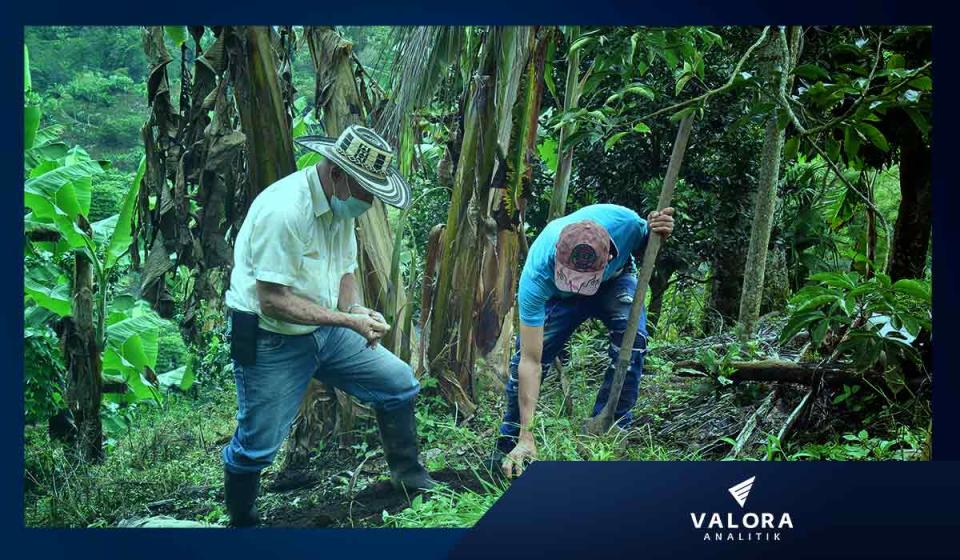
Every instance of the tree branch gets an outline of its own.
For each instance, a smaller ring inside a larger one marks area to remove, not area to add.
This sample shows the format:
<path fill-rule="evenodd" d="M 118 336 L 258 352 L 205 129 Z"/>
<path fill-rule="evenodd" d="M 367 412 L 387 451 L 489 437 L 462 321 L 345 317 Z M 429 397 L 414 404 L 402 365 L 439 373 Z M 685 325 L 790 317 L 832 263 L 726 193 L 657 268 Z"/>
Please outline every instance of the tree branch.
<path fill-rule="evenodd" d="M 664 113 L 677 110 L 705 100 L 712 96 L 723 92 L 729 89 L 734 85 L 744 63 L 759 46 L 766 40 L 770 27 L 766 26 L 763 30 L 759 38 L 745 52 L 736 65 L 727 82 L 723 85 L 715 89 L 706 92 L 699 96 L 658 110 L 643 116 L 639 120 L 641 122 Z"/>

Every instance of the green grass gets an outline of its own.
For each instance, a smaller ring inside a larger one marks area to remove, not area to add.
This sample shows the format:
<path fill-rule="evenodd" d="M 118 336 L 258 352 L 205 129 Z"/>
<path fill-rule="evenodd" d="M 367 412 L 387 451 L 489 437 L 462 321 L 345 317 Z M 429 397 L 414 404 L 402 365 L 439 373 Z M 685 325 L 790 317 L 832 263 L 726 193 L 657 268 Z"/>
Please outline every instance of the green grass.
<path fill-rule="evenodd" d="M 469 491 L 456 492 L 444 487 L 429 491 L 429 500 L 419 496 L 414 498 L 410 507 L 396 514 L 384 514 L 384 526 L 396 528 L 471 528 L 503 494 L 503 488 L 490 484 L 486 489 L 486 494 Z"/>
<path fill-rule="evenodd" d="M 116 435 L 105 460 L 99 465 L 80 465 L 63 446 L 49 441 L 45 430 L 33 426 L 26 431 L 25 466 L 25 521 L 27 526 L 64 527 L 112 526 L 122 519 L 154 514 L 147 504 L 171 499 L 170 510 L 178 518 L 223 524 L 225 516 L 220 496 L 222 477 L 219 450 L 235 428 L 235 397 L 233 383 L 223 375 L 198 387 L 194 396 L 172 395 L 163 406 L 139 405 L 130 416 L 130 430 Z M 581 426 L 591 413 L 598 386 L 608 365 L 606 332 L 598 323 L 588 323 L 573 338 L 565 371 L 571 390 L 572 414 L 565 410 L 560 382 L 554 371 L 544 381 L 535 427 L 540 460 L 561 461 L 700 460 L 720 457 L 729 446 L 719 435 L 715 441 L 703 437 L 696 407 L 715 399 L 718 389 L 708 381 L 678 378 L 667 372 L 668 363 L 652 361 L 642 380 L 640 398 L 634 410 L 638 425 L 626 432 L 615 429 L 601 436 L 584 435 Z M 830 413 L 836 416 L 825 431 L 801 433 L 782 450 L 774 437 L 751 458 L 773 460 L 919 460 L 929 431 L 909 426 L 926 426 L 930 414 L 910 416 L 912 408 L 886 406 L 864 415 L 845 403 Z M 435 389 L 435 379 L 422 379 L 424 391 L 416 406 L 423 461 L 431 471 L 479 469 L 494 447 L 504 405 L 501 390 L 482 390 L 476 418 L 459 426 Z M 358 421 L 352 447 L 341 451 L 332 465 L 319 460 L 314 467 L 326 482 L 323 487 L 287 493 L 266 492 L 260 499 L 261 510 L 269 514 L 279 508 L 308 509 L 382 479 L 387 475 L 373 421 Z M 455 492 L 443 486 L 399 513 L 385 517 L 387 527 L 467 527 L 473 525 L 495 502 L 505 489 L 492 483 L 479 492 Z M 736 406 L 746 406 L 759 398 L 751 385 L 719 390 L 736 392 Z M 695 421 L 686 429 L 660 434 L 685 413 Z M 366 471 L 353 479 L 341 469 L 352 471 L 369 458 Z M 271 471 L 282 465 L 283 450 Z"/>
<path fill-rule="evenodd" d="M 66 446 L 49 440 L 45 429 L 35 427 L 27 430 L 25 452 L 25 525 L 30 526 L 61 527 L 96 527 L 109 526 L 124 518 L 149 514 L 144 504 L 166 499 L 188 487 L 198 488 L 200 506 L 216 512 L 219 503 L 215 496 L 222 481 L 218 443 L 231 434 L 234 426 L 235 398 L 231 391 L 209 391 L 200 399 L 183 396 L 170 397 L 163 409 L 153 406 L 141 406 L 136 414 L 134 428 L 117 438 L 117 443 L 101 464 L 91 465 L 78 462 Z M 211 521 L 209 514 L 197 520 Z"/>

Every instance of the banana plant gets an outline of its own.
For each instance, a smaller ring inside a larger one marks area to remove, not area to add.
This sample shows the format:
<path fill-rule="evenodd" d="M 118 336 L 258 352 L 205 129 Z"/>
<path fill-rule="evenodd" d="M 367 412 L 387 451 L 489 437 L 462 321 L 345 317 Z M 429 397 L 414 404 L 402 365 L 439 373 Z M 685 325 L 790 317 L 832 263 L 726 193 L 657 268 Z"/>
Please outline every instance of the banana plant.
<path fill-rule="evenodd" d="M 188 365 L 184 370 L 157 376 L 154 371 L 158 349 L 158 332 L 164 321 L 145 305 L 128 296 L 109 298 L 108 279 L 130 247 L 132 239 L 131 224 L 145 169 L 145 159 L 141 161 L 118 214 L 94 223 L 88 221 L 93 181 L 110 163 L 94 160 L 80 147 L 69 148 L 58 140 L 59 127 L 40 128 L 39 104 L 36 95 L 28 89 L 25 93 L 25 109 L 36 116 L 25 119 L 25 151 L 26 179 L 24 185 L 26 248 L 28 259 L 24 277 L 24 293 L 26 314 L 32 322 L 39 323 L 75 315 L 74 303 L 79 289 L 69 265 L 72 260 L 83 260 L 93 272 L 91 322 L 94 345 L 99 354 L 103 382 L 123 384 L 127 390 L 116 399 L 127 402 L 146 399 L 160 400 L 159 387 L 177 377 L 179 388 L 186 389 L 192 384 L 193 375 Z M 29 62 L 25 59 L 25 76 L 29 76 Z"/>

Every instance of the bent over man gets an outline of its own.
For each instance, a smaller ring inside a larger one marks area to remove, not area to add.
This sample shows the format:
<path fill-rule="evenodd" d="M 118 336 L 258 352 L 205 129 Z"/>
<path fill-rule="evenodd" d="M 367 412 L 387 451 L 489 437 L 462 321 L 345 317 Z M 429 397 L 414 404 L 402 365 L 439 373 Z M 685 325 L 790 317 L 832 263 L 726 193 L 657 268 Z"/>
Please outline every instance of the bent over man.
<path fill-rule="evenodd" d="M 266 188 L 252 203 L 237 237 L 230 286 L 225 302 L 230 309 L 231 347 L 238 399 L 237 430 L 222 453 L 225 475 L 225 499 L 232 526 L 251 526 L 259 521 L 255 505 L 261 471 L 272 463 L 291 425 L 312 376 L 373 405 L 394 487 L 410 490 L 426 489 L 436 484 L 419 462 L 413 400 L 420 388 L 409 366 L 377 343 L 390 328 L 381 314 L 363 306 L 357 290 L 355 219 L 370 208 L 374 197 L 401 209 L 410 205 L 410 188 L 391 165 L 394 153 L 388 143 L 367 127 L 351 126 L 336 139 L 316 136 L 297 139 L 300 144 L 325 156 L 322 162 L 287 176 Z"/>
<path fill-rule="evenodd" d="M 507 476 L 520 475 L 526 462 L 536 458 L 537 450 L 531 430 L 543 371 L 563 349 L 570 337 L 580 324 L 591 318 L 600 319 L 609 331 L 608 354 L 611 360 L 595 402 L 592 415 L 597 415 L 607 402 L 616 363 L 637 284 L 632 255 L 642 256 L 650 231 L 667 237 L 673 230 L 673 208 L 651 212 L 646 221 L 631 209 L 611 204 L 598 204 L 585 207 L 567 216 L 550 222 L 531 245 L 521 275 L 518 292 L 520 331 L 517 350 L 511 361 L 509 379 L 506 388 L 506 408 L 493 458 L 493 468 L 501 467 Z M 640 321 L 629 368 L 615 412 L 617 426 L 626 427 L 632 421 L 631 408 L 636 404 L 647 338 L 644 310 Z"/>

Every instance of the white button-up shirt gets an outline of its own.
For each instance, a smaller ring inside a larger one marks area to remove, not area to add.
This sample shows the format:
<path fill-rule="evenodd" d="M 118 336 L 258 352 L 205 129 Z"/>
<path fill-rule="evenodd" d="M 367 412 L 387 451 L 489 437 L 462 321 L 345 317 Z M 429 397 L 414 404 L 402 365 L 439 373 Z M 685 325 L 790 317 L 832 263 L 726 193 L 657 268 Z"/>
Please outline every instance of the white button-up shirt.
<path fill-rule="evenodd" d="M 312 165 L 279 180 L 262 191 L 252 203 L 237 236 L 234 251 L 234 265 L 226 298 L 227 307 L 258 314 L 260 328 L 284 334 L 306 334 L 315 330 L 316 326 L 293 324 L 265 316 L 261 311 L 256 286 L 258 280 L 289 286 L 293 293 L 328 309 L 337 309 L 341 277 L 357 269 L 357 248 L 354 219 L 341 219 L 334 216 L 322 188 L 316 166 Z"/>

